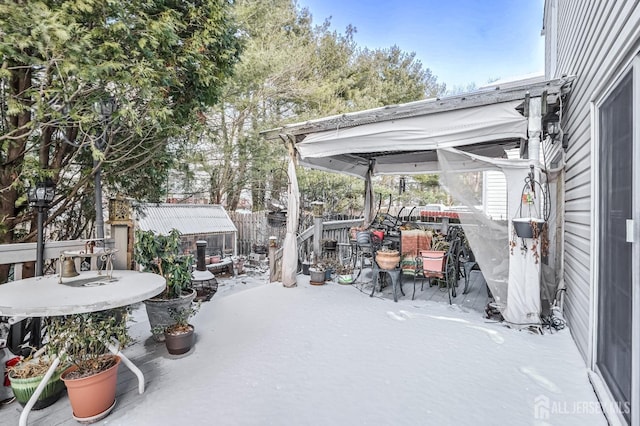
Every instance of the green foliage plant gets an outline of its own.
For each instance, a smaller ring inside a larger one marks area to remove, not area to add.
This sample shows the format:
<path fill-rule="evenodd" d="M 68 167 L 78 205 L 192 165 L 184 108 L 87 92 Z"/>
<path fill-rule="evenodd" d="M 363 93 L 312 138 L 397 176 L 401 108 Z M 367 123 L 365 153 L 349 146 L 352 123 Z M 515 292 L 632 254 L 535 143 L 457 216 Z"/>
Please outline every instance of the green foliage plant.
<path fill-rule="evenodd" d="M 185 333 L 190 331 L 191 327 L 189 323 L 189 319 L 195 315 L 199 311 L 200 307 L 200 303 L 192 303 L 191 305 L 185 308 L 170 308 L 170 316 L 175 323 L 165 328 L 164 331 L 168 334 L 180 334 Z"/>
<path fill-rule="evenodd" d="M 193 256 L 180 253 L 180 232 L 173 228 L 168 235 L 161 235 L 151 231 L 136 231 L 134 254 L 135 261 L 145 271 L 155 273 L 164 277 L 166 281 L 166 287 L 159 297 L 165 299 L 179 298 L 185 290 L 191 289 L 191 268 L 194 262 Z"/>
<path fill-rule="evenodd" d="M 115 357 L 111 355 L 106 344 L 110 344 L 119 350 L 129 344 L 131 340 L 127 328 L 127 308 L 121 308 L 112 310 L 71 315 L 54 317 L 49 318 L 47 327 L 49 338 L 48 344 L 50 352 L 60 354 L 64 363 L 75 364 L 78 368 L 73 374 L 72 378 L 87 377 L 106 370 L 116 363 Z"/>
<path fill-rule="evenodd" d="M 76 239 L 85 236 L 95 217 L 93 198 L 95 172 L 100 165 L 105 193 L 117 193 L 140 200 L 158 201 L 163 194 L 168 172 L 187 140 L 198 136 L 204 112 L 220 100 L 225 80 L 232 74 L 242 48 L 242 36 L 233 17 L 234 2 L 230 0 L 201 0 L 194 2 L 154 0 L 106 1 L 82 0 L 0 1 L 0 166 L 0 187 L 2 191 L 0 207 L 0 243 L 7 244 L 35 240 L 35 227 L 24 233 L 34 214 L 25 199 L 26 187 L 48 176 L 56 183 L 57 190 L 47 223 L 57 222 L 54 230 L 57 239 Z M 94 107 L 109 99 L 115 100 L 117 108 L 107 119 Z M 6 278 L 9 265 L 0 265 L 0 283 Z"/>

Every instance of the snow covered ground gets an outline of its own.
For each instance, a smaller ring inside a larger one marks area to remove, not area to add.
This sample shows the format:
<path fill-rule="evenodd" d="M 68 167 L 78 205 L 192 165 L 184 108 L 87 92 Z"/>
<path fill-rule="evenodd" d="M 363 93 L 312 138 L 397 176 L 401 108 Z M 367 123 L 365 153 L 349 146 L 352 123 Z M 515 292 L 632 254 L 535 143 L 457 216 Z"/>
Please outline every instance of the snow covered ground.
<path fill-rule="evenodd" d="M 307 276 L 300 275 L 298 288 L 288 289 L 277 283 L 267 284 L 265 276 L 232 278 L 220 281 L 219 291 L 191 322 L 196 326 L 197 342 L 192 351 L 181 357 L 157 357 L 154 361 L 163 373 L 151 380 L 140 403 L 124 410 L 115 410 L 103 423 L 114 425 L 176 425 L 180 424 L 259 425 L 607 425 L 587 378 L 587 370 L 567 330 L 552 334 L 539 335 L 510 329 L 483 318 L 481 313 L 435 302 L 372 298 L 355 287 L 332 283 L 322 286 L 309 286 Z M 150 336 L 143 308 L 134 312 L 139 321 L 131 327 L 132 335 L 143 341 Z M 139 344 L 127 349 L 133 359 L 146 348 Z"/>

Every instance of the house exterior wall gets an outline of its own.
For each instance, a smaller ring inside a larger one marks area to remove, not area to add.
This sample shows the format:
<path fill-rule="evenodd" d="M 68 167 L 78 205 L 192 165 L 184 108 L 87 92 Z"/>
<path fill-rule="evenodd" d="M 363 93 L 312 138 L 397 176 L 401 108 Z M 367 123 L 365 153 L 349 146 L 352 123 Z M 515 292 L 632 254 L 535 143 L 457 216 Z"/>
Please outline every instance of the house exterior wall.
<path fill-rule="evenodd" d="M 565 157 L 565 210 L 564 254 L 565 264 L 564 282 L 567 288 L 564 307 L 565 315 L 578 348 L 586 362 L 590 363 L 590 329 L 592 310 L 591 290 L 592 276 L 591 240 L 592 200 L 592 128 L 591 105 L 639 50 L 640 1 L 593 0 L 589 1 L 547 0 L 545 6 L 544 31 L 546 47 L 546 78 L 555 78 L 564 75 L 576 75 L 575 81 L 561 121 L 563 130 L 569 137 Z"/>
<path fill-rule="evenodd" d="M 483 174 L 485 183 L 483 187 L 484 192 L 483 196 L 484 212 L 487 216 L 494 220 L 507 220 L 507 187 L 505 175 L 499 171 L 485 171 Z"/>

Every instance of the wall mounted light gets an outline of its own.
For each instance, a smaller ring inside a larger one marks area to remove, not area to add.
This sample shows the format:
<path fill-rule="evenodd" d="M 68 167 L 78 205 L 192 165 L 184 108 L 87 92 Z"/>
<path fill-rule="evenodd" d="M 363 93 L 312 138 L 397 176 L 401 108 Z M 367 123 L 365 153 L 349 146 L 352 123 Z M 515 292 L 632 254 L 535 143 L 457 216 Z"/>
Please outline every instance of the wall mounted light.
<path fill-rule="evenodd" d="M 554 143 L 559 140 L 559 136 L 561 135 L 562 131 L 560 126 L 560 122 L 559 117 L 556 113 L 550 112 L 543 117 L 543 128 L 545 132 L 551 139 L 553 144 Z"/>

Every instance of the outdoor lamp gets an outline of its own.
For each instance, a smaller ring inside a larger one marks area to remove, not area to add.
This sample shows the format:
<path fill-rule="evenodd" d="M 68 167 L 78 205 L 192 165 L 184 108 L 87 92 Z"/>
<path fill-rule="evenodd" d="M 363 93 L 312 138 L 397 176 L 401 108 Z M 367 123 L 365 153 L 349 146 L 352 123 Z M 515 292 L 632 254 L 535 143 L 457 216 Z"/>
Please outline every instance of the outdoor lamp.
<path fill-rule="evenodd" d="M 32 207 L 37 208 L 37 240 L 35 270 L 35 276 L 43 276 L 44 266 L 44 220 L 46 212 L 54 198 L 55 194 L 55 183 L 50 178 L 36 183 L 35 187 L 29 188 L 27 192 L 28 203 Z M 41 318 L 35 317 L 31 319 L 30 328 L 30 333 L 29 346 L 36 348 L 42 347 L 41 336 Z"/>
<path fill-rule="evenodd" d="M 549 135 L 553 142 L 555 142 L 558 136 L 561 132 L 560 124 L 558 115 L 554 113 L 549 113 L 545 118 L 545 126 L 547 134 Z"/>
<path fill-rule="evenodd" d="M 41 181 L 36 183 L 36 186 L 29 189 L 27 194 L 29 203 L 31 207 L 44 208 L 48 208 L 50 204 L 53 200 L 55 193 L 55 184 L 51 180 L 47 180 L 43 182 Z"/>
<path fill-rule="evenodd" d="M 29 189 L 27 193 L 28 200 L 31 207 L 37 208 L 37 236 L 36 269 L 36 276 L 43 276 L 44 251 L 44 230 L 43 232 L 45 214 L 50 205 L 53 200 L 55 193 L 55 183 L 49 179 L 46 180 L 37 182 L 35 187 Z"/>
<path fill-rule="evenodd" d="M 100 116 L 103 121 L 107 121 L 116 110 L 117 108 L 116 100 L 112 97 L 98 101 L 94 103 L 94 109 Z"/>

